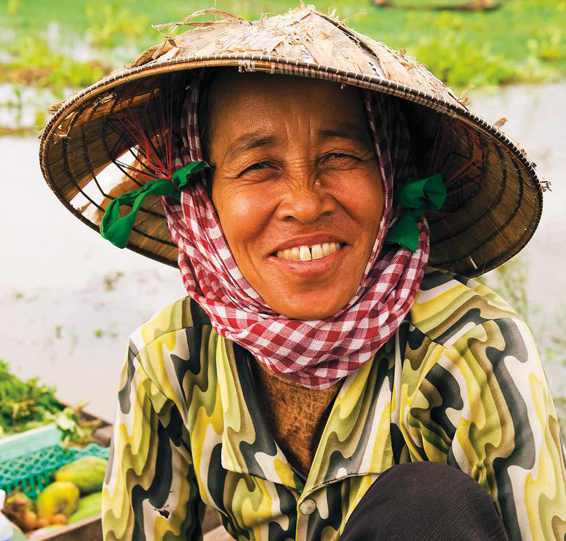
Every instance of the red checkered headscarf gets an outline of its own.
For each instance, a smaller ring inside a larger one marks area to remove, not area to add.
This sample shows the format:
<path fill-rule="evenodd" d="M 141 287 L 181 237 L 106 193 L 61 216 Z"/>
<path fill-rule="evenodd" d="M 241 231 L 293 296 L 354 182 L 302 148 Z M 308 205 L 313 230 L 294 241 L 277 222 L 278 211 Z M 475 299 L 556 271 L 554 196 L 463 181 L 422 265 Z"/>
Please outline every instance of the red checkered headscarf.
<path fill-rule="evenodd" d="M 393 185 L 408 178 L 412 174 L 409 156 L 409 133 L 402 114 L 393 100 L 379 94 L 366 92 L 364 100 L 384 188 L 385 202 L 383 215 L 368 263 L 356 293 L 347 305 L 334 315 L 323 320 L 294 320 L 274 312 L 250 285 L 241 273 L 224 237 L 217 213 L 204 182 L 197 181 L 191 189 L 182 191 L 179 205 L 163 200 L 171 236 L 178 246 L 178 264 L 187 293 L 207 312 L 213 326 L 220 335 L 239 344 L 270 370 L 297 384 L 314 389 L 323 389 L 352 373 L 369 360 L 396 331 L 411 307 L 422 279 L 429 252 L 429 232 L 424 219 L 419 224 L 419 244 L 415 253 L 397 246 L 384 248 L 384 239 L 395 216 L 393 205 Z M 186 98 L 183 129 L 184 149 L 178 165 L 203 158 L 198 125 L 198 105 L 202 84 L 196 76 Z"/>

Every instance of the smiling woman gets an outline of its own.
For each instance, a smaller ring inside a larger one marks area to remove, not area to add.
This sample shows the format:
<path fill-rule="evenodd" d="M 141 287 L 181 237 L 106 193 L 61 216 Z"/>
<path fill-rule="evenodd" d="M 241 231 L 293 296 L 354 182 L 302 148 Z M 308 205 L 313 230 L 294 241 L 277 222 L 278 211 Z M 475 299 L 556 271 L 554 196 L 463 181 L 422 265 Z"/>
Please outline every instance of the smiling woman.
<path fill-rule="evenodd" d="M 255 75 L 242 76 L 236 73 L 228 72 L 217 77 L 209 91 L 211 108 L 210 119 L 211 140 L 209 160 L 214 169 L 212 196 L 227 242 L 239 268 L 253 288 L 275 312 L 290 318 L 314 320 L 332 316 L 345 306 L 355 294 L 370 256 L 383 215 L 383 189 L 360 91 L 350 87 L 341 90 L 335 83 L 277 76 Z"/>
<path fill-rule="evenodd" d="M 556 415 L 531 333 L 509 305 L 473 277 L 493 268 L 515 255 L 532 236 L 540 216 L 542 192 L 531 162 L 499 131 L 475 116 L 423 67 L 308 7 L 251 23 L 233 17 L 202 24 L 145 52 L 131 65 L 64 103 L 46 127 L 40 156 L 45 177 L 64 204 L 113 243 L 178 266 L 188 296 L 167 307 L 132 334 L 122 373 L 112 455 L 103 492 L 104 539 L 201 539 L 203 507 L 216 509 L 229 536 L 252 541 L 504 539 L 564 539 L 566 532 L 566 473 Z"/>

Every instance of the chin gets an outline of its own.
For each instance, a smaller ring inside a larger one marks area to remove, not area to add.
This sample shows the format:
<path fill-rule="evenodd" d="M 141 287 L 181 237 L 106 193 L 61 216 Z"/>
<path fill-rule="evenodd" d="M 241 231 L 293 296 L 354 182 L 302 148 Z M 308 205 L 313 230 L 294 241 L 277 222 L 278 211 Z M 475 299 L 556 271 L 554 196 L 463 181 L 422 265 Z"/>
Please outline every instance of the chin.
<path fill-rule="evenodd" d="M 351 297 L 344 301 L 336 302 L 321 303 L 319 299 L 313 300 L 300 300 L 290 303 L 274 303 L 271 307 L 274 311 L 290 319 L 305 320 L 303 321 L 314 320 L 323 320 L 331 317 L 343 308 Z M 292 296 L 290 294 L 288 298 Z"/>

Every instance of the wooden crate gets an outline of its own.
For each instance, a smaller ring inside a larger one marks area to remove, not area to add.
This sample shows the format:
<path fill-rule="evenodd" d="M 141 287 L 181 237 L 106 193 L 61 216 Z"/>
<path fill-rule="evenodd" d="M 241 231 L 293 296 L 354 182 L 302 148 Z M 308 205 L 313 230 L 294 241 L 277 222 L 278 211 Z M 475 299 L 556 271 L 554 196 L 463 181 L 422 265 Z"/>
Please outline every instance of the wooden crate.
<path fill-rule="evenodd" d="M 38 532 L 30 536 L 30 541 L 102 541 L 102 534 L 101 519 L 99 515 L 67 526 L 63 526 L 52 531 Z M 211 510 L 207 509 L 203 523 L 204 541 L 228 541 L 232 539 L 227 533 L 222 526 L 219 526 L 219 521 L 217 515 Z"/>

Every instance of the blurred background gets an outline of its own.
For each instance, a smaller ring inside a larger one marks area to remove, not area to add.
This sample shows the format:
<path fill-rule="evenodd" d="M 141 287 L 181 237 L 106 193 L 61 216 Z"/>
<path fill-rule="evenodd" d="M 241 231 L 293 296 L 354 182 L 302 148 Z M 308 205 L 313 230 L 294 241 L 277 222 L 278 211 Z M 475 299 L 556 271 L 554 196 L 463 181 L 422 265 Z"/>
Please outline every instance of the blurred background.
<path fill-rule="evenodd" d="M 280 12 L 297 5 L 297 1 L 261 1 L 127 0 L 0 0 L 0 242 L 0 355 L 21 378 L 36 377 L 55 388 L 60 399 L 74 404 L 86 402 L 88 410 L 108 420 L 113 419 L 119 371 L 129 334 L 161 307 L 185 294 L 177 271 L 128 251 L 117 250 L 72 216 L 56 199 L 42 179 L 38 161 L 38 134 L 48 115 L 48 106 L 98 79 L 165 36 L 150 25 L 180 21 L 191 12 L 213 5 L 244 17 Z M 545 193 L 545 207 L 540 228 L 527 248 L 507 265 L 485 277 L 527 319 L 537 339 L 547 375 L 561 419 L 563 436 L 566 432 L 566 188 L 564 176 L 566 165 L 566 0 L 505 0 L 497 1 L 435 0 L 399 0 L 383 1 L 335 0 L 317 2 L 318 10 L 334 13 L 359 31 L 411 54 L 470 101 L 472 110 L 489 121 L 505 123 L 503 129 L 526 149 L 543 179 L 552 181 L 551 190 Z"/>

